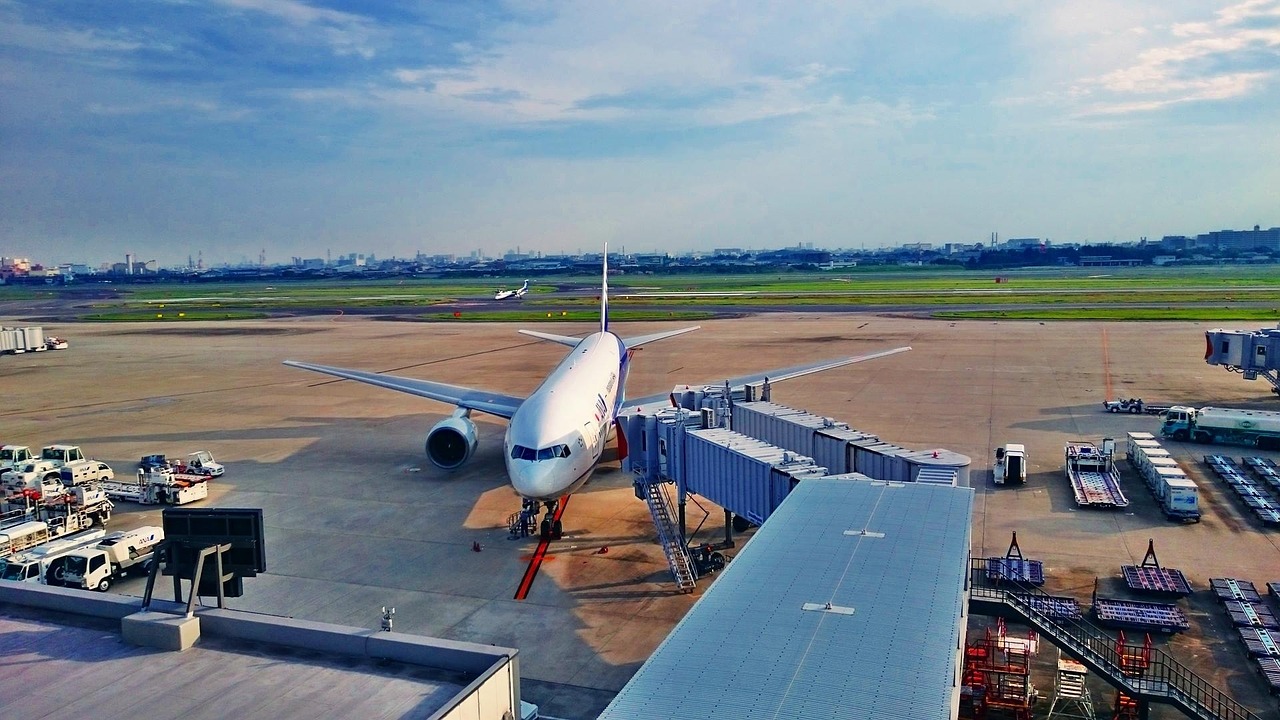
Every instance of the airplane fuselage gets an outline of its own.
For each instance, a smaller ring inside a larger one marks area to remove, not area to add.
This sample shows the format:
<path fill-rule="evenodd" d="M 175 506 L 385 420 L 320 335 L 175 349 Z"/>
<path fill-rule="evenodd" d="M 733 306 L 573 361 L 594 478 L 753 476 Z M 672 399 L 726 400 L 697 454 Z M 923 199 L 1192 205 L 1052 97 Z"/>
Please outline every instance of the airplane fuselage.
<path fill-rule="evenodd" d="M 597 332 L 583 339 L 559 364 L 511 417 L 504 441 L 504 458 L 511 485 L 522 497 L 535 500 L 553 500 L 577 490 L 586 482 L 601 457 L 623 397 L 627 352 L 622 341 L 611 332 Z"/>

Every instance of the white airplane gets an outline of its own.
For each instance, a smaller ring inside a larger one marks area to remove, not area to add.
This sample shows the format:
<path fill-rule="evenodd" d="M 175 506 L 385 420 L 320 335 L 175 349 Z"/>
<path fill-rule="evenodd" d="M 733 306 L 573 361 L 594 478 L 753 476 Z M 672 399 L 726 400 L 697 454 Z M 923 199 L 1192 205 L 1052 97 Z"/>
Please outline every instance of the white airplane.
<path fill-rule="evenodd" d="M 647 343 L 698 330 L 699 326 L 623 339 L 609 330 L 606 246 L 599 330 L 582 339 L 523 329 L 520 333 L 571 347 L 572 351 L 558 364 L 532 394 L 524 398 L 448 384 L 288 360 L 283 364 L 424 397 L 456 406 L 455 412 L 428 431 L 425 444 L 426 454 L 433 464 L 445 470 L 457 469 L 471 457 L 478 446 L 477 429 L 470 416 L 473 411 L 485 413 L 509 420 L 504 442 L 504 458 L 510 485 L 524 500 L 526 509 L 536 512 L 538 502 L 544 504 L 547 512 L 540 526 L 542 537 L 561 537 L 560 521 L 552 521 L 560 499 L 576 491 L 588 481 L 615 429 L 615 420 L 622 411 L 671 402 L 668 394 L 629 400 L 623 394 L 633 349 Z M 860 356 L 838 358 L 744 376 L 724 381 L 731 388 L 764 381 L 776 382 L 910 350 L 905 347 Z M 626 457 L 625 441 L 619 437 L 619 456 Z"/>
<path fill-rule="evenodd" d="M 511 298 L 522 298 L 528 291 L 529 280 L 525 280 L 523 286 L 515 290 L 498 290 L 493 298 L 496 300 L 503 300 Z"/>

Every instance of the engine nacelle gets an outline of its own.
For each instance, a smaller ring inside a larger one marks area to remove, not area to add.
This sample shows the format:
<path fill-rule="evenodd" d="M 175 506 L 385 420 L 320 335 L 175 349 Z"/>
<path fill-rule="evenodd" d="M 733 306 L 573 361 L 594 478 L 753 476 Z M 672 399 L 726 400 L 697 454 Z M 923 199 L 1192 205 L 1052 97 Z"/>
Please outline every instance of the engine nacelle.
<path fill-rule="evenodd" d="M 460 410 L 452 416 L 436 424 L 428 433 L 425 444 L 426 454 L 433 464 L 445 470 L 452 470 L 461 466 L 472 456 L 478 445 L 478 436 L 476 426 L 468 417 L 465 410 Z"/>

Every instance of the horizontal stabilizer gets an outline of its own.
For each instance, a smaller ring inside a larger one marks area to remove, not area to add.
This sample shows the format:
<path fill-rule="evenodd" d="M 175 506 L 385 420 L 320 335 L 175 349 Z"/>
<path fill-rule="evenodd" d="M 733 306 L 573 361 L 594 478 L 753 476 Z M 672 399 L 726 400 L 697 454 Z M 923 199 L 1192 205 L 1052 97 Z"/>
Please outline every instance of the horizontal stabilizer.
<path fill-rule="evenodd" d="M 520 329 L 518 332 L 525 335 L 548 341 L 557 343 L 571 347 L 575 347 L 581 342 L 582 338 L 559 335 L 532 330 Z"/>
<path fill-rule="evenodd" d="M 700 329 L 701 326 L 693 326 L 673 331 L 668 331 L 630 338 L 623 339 L 624 346 L 629 349 L 643 345 L 652 342 L 680 335 Z"/>
<path fill-rule="evenodd" d="M 523 402 L 522 398 L 476 389 L 430 381 L 327 366 L 295 361 L 285 360 L 285 365 L 359 382 L 426 398 L 466 409 L 482 412 L 509 420 Z"/>

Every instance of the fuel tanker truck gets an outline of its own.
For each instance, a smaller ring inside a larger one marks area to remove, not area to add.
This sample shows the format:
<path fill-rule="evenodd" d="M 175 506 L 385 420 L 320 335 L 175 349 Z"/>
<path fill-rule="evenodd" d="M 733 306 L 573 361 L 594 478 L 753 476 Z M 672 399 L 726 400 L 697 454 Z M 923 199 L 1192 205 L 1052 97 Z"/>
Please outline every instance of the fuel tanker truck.
<path fill-rule="evenodd" d="M 1184 406 L 1172 406 L 1166 413 L 1160 432 L 1163 437 L 1179 441 L 1241 445 L 1263 449 L 1280 449 L 1280 412 L 1208 407 L 1198 409 Z"/>

